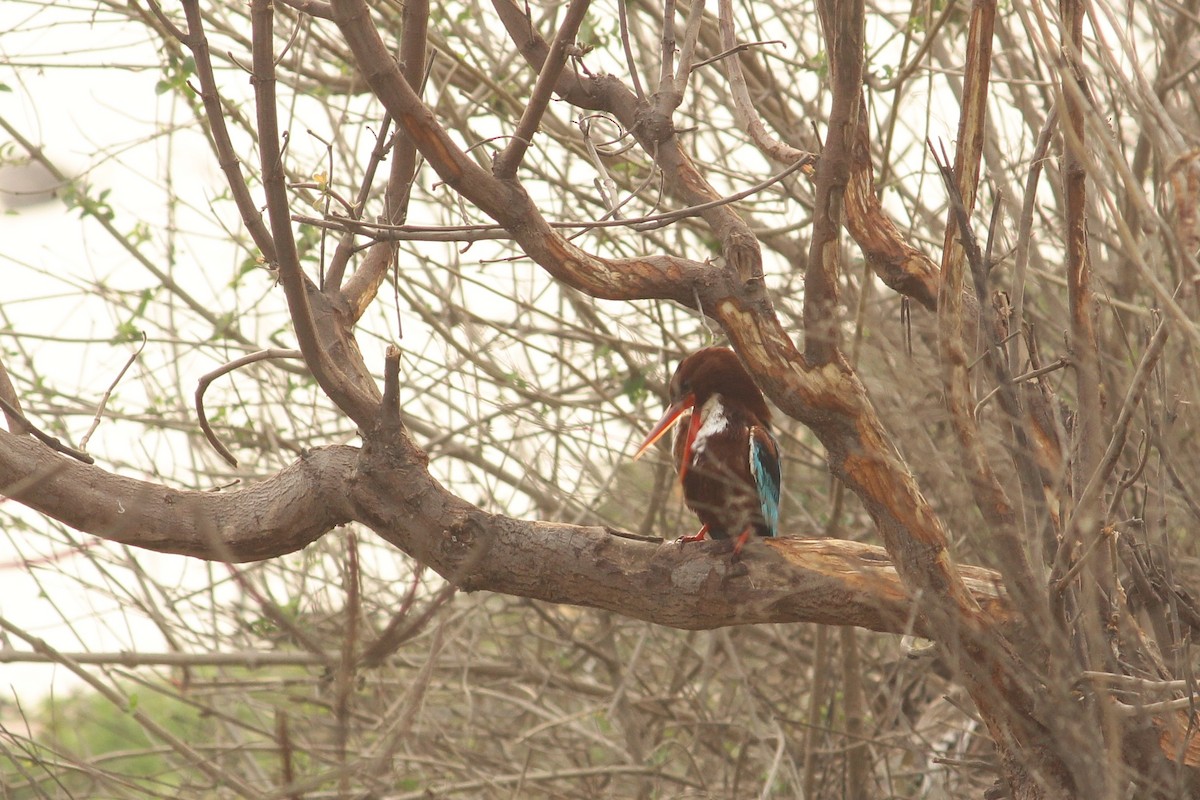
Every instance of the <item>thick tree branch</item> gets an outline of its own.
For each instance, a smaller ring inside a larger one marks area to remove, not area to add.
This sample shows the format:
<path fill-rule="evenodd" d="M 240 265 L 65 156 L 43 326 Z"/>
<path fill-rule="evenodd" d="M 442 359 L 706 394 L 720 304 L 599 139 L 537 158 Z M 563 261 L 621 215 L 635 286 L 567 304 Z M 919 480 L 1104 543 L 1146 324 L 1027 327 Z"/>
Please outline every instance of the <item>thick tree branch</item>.
<path fill-rule="evenodd" d="M 322 388 L 347 415 L 361 425 L 368 424 L 375 410 L 374 388 L 366 377 L 365 370 L 349 371 L 361 366 L 348 324 L 349 315 L 335 314 L 302 270 L 291 226 L 283 163 L 284 154 L 277 118 L 272 6 L 269 0 L 256 0 L 252 6 L 254 87 L 255 91 L 262 176 L 278 267 L 298 343 L 310 370 Z M 338 345 L 354 354 L 334 352 Z M 329 321 L 335 317 L 346 317 L 347 322 Z M 325 326 L 317 317 L 317 311 L 321 312 Z"/>
<path fill-rule="evenodd" d="M 171 489 L 164 486 L 124 477 L 56 455 L 32 439 L 0 431 L 0 493 L 79 530 L 131 546 L 213 560 L 238 562 L 261 560 L 296 551 L 351 518 L 343 489 L 357 451 L 349 447 L 321 448 L 268 479 L 232 492 L 207 492 Z"/>
<path fill-rule="evenodd" d="M 813 231 L 806 274 L 803 312 L 806 360 L 818 366 L 833 362 L 840 349 L 839 288 L 840 258 L 843 200 L 850 173 L 850 155 L 858 124 L 862 76 L 864 5 L 861 0 L 821 0 L 818 5 L 831 65 L 833 96 L 825 147 L 816 170 Z"/>
<path fill-rule="evenodd" d="M 391 166 L 384 196 L 384 219 L 387 224 L 400 225 L 406 221 L 411 194 L 417 171 L 417 148 L 405 128 L 397 125 L 394 136 L 389 139 L 391 150 Z M 404 4 L 402 15 L 402 33 L 400 49 L 400 67 L 405 80 L 419 95 L 426 75 L 429 13 L 429 0 L 411 0 Z M 358 321 L 374 298 L 396 256 L 398 248 L 396 242 L 380 242 L 371 247 L 345 285 L 342 296 L 350 308 L 353 319 Z M 385 151 L 384 134 L 392 122 L 391 115 L 386 113 L 371 161 L 373 167 L 377 156 L 381 160 Z M 354 236 L 346 235 L 342 238 L 345 248 L 339 245 L 339 254 L 347 262 L 353 249 Z M 345 262 L 336 256 L 330 270 L 331 282 L 337 271 L 345 270 Z M 363 180 L 363 203 L 371 187 L 369 181 Z"/>
<path fill-rule="evenodd" d="M 484 512 L 449 493 L 428 474 L 423 454 L 394 428 L 384 444 L 370 444 L 362 450 L 342 445 L 322 448 L 267 479 L 235 492 L 183 491 L 115 475 L 58 456 L 33 440 L 0 431 L 0 493 L 84 532 L 131 546 L 219 561 L 253 561 L 297 551 L 338 525 L 356 519 L 466 590 L 492 591 L 554 602 L 597 607 L 675 628 L 700 629 L 750 623 L 802 621 L 853 625 L 885 632 L 935 635 L 923 607 L 916 607 L 882 548 L 847 541 L 786 539 L 749 546 L 736 563 L 720 541 L 680 549 L 675 543 L 656 544 L 604 528 L 514 519 Z M 970 591 L 993 623 L 1005 628 L 1016 624 L 994 572 L 964 567 Z"/>
<path fill-rule="evenodd" d="M 851 144 L 849 178 L 845 189 L 844 200 L 846 228 L 860 248 L 873 272 L 890 288 L 902 295 L 913 298 L 928 310 L 936 311 L 938 290 L 941 280 L 939 268 L 929 257 L 906 240 L 890 217 L 884 211 L 876 190 L 870 150 L 870 123 L 862 93 L 857 119 L 857 128 Z"/>

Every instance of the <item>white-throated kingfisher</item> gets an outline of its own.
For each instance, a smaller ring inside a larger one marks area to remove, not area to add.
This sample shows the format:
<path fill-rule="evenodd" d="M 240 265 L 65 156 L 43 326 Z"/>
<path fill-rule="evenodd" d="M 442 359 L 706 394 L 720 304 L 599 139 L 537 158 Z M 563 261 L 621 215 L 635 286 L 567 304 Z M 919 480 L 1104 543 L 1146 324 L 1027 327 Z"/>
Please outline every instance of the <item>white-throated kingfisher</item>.
<path fill-rule="evenodd" d="M 681 542 L 701 540 L 706 533 L 716 539 L 735 538 L 734 554 L 738 553 L 751 534 L 773 537 L 778 533 L 781 468 L 779 447 L 770 429 L 770 411 L 760 390 L 733 351 L 724 347 L 706 347 L 684 358 L 670 380 L 667 410 L 635 452 L 635 460 L 671 428 L 678 424 L 672 450 L 686 504 L 704 525 L 696 535 L 681 538 Z"/>

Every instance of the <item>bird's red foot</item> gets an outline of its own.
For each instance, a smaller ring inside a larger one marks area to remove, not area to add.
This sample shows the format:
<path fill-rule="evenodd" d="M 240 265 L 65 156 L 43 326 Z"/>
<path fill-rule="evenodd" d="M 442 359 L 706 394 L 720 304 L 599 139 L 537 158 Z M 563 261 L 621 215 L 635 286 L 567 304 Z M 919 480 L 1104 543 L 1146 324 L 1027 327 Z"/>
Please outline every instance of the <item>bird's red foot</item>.
<path fill-rule="evenodd" d="M 733 552 L 733 556 L 737 557 L 745 544 L 748 540 L 752 532 L 752 526 L 747 526 L 738 537 L 734 545 Z"/>
<path fill-rule="evenodd" d="M 705 539 L 710 527 L 706 524 L 695 534 L 691 536 L 683 536 L 676 540 L 681 547 L 683 543 L 690 542 L 701 541 Z"/>

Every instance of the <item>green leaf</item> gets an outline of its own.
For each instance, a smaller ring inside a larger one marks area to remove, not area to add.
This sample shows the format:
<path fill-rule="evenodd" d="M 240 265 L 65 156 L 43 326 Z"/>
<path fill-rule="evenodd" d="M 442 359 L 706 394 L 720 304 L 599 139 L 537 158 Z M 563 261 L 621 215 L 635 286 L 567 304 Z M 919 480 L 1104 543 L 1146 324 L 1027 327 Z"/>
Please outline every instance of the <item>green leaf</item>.
<path fill-rule="evenodd" d="M 622 384 L 622 391 L 632 403 L 637 404 L 646 398 L 648 394 L 645 375 L 641 373 L 634 373 L 627 377 Z"/>

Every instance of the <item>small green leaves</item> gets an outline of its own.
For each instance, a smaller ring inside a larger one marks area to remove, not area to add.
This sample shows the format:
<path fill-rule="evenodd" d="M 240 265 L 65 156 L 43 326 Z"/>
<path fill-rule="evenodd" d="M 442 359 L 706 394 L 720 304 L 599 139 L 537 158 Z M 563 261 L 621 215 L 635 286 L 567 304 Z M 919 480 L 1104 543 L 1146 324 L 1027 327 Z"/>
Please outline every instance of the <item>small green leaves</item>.
<path fill-rule="evenodd" d="M 187 87 L 188 80 L 195 74 L 195 60 L 190 56 L 182 58 L 168 52 L 168 62 L 163 68 L 163 78 L 156 82 L 155 89 L 156 94 L 162 95 L 172 91 L 181 91 Z"/>

